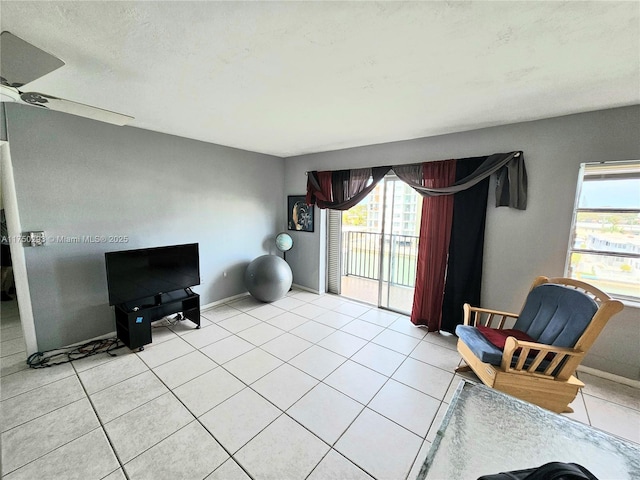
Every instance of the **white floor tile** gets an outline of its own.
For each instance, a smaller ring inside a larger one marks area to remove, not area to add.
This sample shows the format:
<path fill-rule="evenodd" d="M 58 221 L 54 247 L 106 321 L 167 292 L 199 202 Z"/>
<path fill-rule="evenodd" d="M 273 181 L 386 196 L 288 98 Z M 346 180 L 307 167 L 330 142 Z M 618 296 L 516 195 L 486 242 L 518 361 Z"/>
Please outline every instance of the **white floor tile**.
<path fill-rule="evenodd" d="M 388 328 L 395 331 L 411 336 L 418 339 L 423 339 L 427 334 L 427 328 L 423 326 L 416 326 L 409 320 L 405 317 L 400 317 L 391 324 Z"/>
<path fill-rule="evenodd" d="M 307 478 L 307 480 L 371 480 L 371 477 L 335 450 L 331 450 L 323 459 Z"/>
<path fill-rule="evenodd" d="M 578 375 L 581 381 L 585 382 L 585 387 L 581 390 L 585 394 L 618 404 L 625 407 L 631 408 L 636 410 L 640 410 L 640 390 L 633 387 L 582 372 L 579 372 Z"/>
<path fill-rule="evenodd" d="M 444 347 L 434 343 L 430 343 L 423 340 L 412 352 L 410 356 L 416 359 L 448 371 L 454 372 L 460 362 L 461 358 L 457 351 Z"/>
<path fill-rule="evenodd" d="M 226 363 L 223 368 L 228 371 L 248 385 L 251 384 L 284 363 L 281 360 L 259 348 L 256 348 Z"/>
<path fill-rule="evenodd" d="M 19 338 L 23 338 L 22 325 L 18 324 L 7 328 L 2 328 L 0 337 L 2 342 L 10 340 L 14 340 Z M 1 355 L 4 356 L 6 355 Z"/>
<path fill-rule="evenodd" d="M 250 388 L 245 388 L 199 418 L 203 424 L 216 439 L 227 451 L 234 453 L 259 433 L 283 413 L 280 410 Z"/>
<path fill-rule="evenodd" d="M 285 311 L 270 304 L 263 304 L 263 305 L 249 311 L 249 315 L 256 317 L 260 320 L 265 321 L 284 313 Z"/>
<path fill-rule="evenodd" d="M 106 424 L 105 429 L 118 455 L 121 462 L 126 463 L 138 455 L 194 420 L 194 418 L 186 408 L 177 400 L 173 394 L 168 392 Z"/>
<path fill-rule="evenodd" d="M 414 326 L 406 316 L 345 300 L 341 297 L 294 290 L 278 301 L 267 305 L 249 296 L 202 312 L 203 329 L 195 330 L 193 322 L 180 322 L 174 327 L 153 329 L 153 342 L 138 354 L 124 347 L 114 351 L 115 358 L 103 353 L 67 364 L 39 370 L 27 369 L 24 354 L 2 355 L 1 405 L 3 472 L 8 480 L 40 478 L 125 480 L 111 444 L 126 465 L 128 478 L 206 478 L 210 480 L 245 480 L 249 478 L 369 480 L 408 480 L 416 477 L 461 379 L 479 380 L 471 373 L 453 374 L 459 360 L 455 337 Z M 640 396 L 637 389 L 579 372 L 586 386 L 573 403 L 574 413 L 564 415 L 634 442 L 640 442 Z M 10 317 L 4 303 L 0 318 L 3 343 L 18 339 L 20 321 L 18 313 Z M 87 400 L 84 385 L 110 437 L 109 442 Z M 245 332 L 259 347 L 235 334 Z M 216 440 L 238 457 L 232 460 Z"/>
<path fill-rule="evenodd" d="M 300 307 L 291 310 L 291 312 L 297 315 L 302 316 L 309 319 L 314 319 L 319 316 L 328 311 L 327 309 L 318 306 L 310 303 L 308 303 Z"/>
<path fill-rule="evenodd" d="M 219 326 L 224 322 L 232 320 L 230 319 L 219 323 L 211 325 L 206 328 L 197 329 L 187 333 L 182 336 L 182 339 L 194 347 L 199 349 L 230 336 L 231 333 L 226 329 Z M 236 316 L 231 318 L 237 318 Z"/>
<path fill-rule="evenodd" d="M 252 388 L 262 395 L 271 402 L 281 409 L 286 410 L 317 384 L 318 380 L 295 368 L 287 364 L 285 364 L 263 377 L 252 385 Z"/>
<path fill-rule="evenodd" d="M 426 342 L 432 343 L 457 352 L 457 336 L 453 335 L 446 332 L 430 332 L 422 339 Z"/>
<path fill-rule="evenodd" d="M 245 313 L 241 313 L 240 315 L 237 315 L 228 319 L 220 321 L 217 325 L 232 333 L 236 333 L 256 325 L 262 323 L 262 321 L 255 317 Z"/>
<path fill-rule="evenodd" d="M 217 364 L 207 356 L 196 350 L 183 356 L 169 362 L 163 364 L 153 369 L 155 373 L 165 384 L 168 388 L 173 389 L 217 367 Z"/>
<path fill-rule="evenodd" d="M 303 306 L 306 303 L 290 296 L 285 296 L 285 297 L 272 303 L 273 306 L 287 311 Z"/>
<path fill-rule="evenodd" d="M 454 374 L 438 368 L 415 359 L 408 357 L 392 376 L 392 378 L 398 381 L 414 388 L 435 398 L 440 399 L 444 397 L 451 383 Z"/>
<path fill-rule="evenodd" d="M 575 400 L 568 405 L 573 409 L 573 413 L 562 413 L 562 415 L 573 420 L 578 421 L 586 425 L 590 425 L 590 423 L 586 408 L 583 397 L 581 392 L 578 392 Z"/>
<path fill-rule="evenodd" d="M 168 392 L 167 388 L 151 371 L 147 371 L 101 391 L 91 395 L 91 400 L 97 413 L 103 423 L 106 423 L 118 417 L 163 394 Z"/>
<path fill-rule="evenodd" d="M 297 327 L 301 326 L 309 320 L 305 317 L 304 317 L 288 312 L 282 314 L 272 318 L 266 322 L 270 324 L 285 331 L 290 331 Z"/>
<path fill-rule="evenodd" d="M 211 326 L 213 323 L 205 317 L 201 316 L 200 319 L 200 329 L 197 328 L 197 324 L 188 319 L 185 318 L 180 321 L 176 323 L 171 324 L 169 327 L 174 333 L 180 336 Z"/>
<path fill-rule="evenodd" d="M 320 383 L 286 411 L 289 415 L 316 435 L 330 445 L 334 444 L 362 410 L 364 406 L 325 384 Z"/>
<path fill-rule="evenodd" d="M 102 479 L 103 480 L 127 480 L 123 470 L 119 468 L 107 476 Z M 88 477 L 82 477 L 82 479 L 85 479 Z M 66 477 L 64 478 L 68 478 L 70 477 Z"/>
<path fill-rule="evenodd" d="M 2 433 L 1 440 L 3 457 L 2 464 L 2 476 L 31 462 L 65 444 L 99 427 L 99 423 L 91 406 L 88 399 L 84 398 Z"/>
<path fill-rule="evenodd" d="M 285 333 L 285 332 L 267 323 L 261 323 L 240 332 L 236 335 L 257 346 L 261 345 Z"/>
<path fill-rule="evenodd" d="M 234 335 L 231 336 L 200 349 L 200 351 L 216 362 L 221 365 L 255 348 L 253 344 Z"/>
<path fill-rule="evenodd" d="M 11 340 L 3 340 L 0 344 L 0 356 L 3 357 L 15 354 L 21 352 L 25 352 L 26 357 L 26 349 L 24 339 L 20 336 Z"/>
<path fill-rule="evenodd" d="M 205 478 L 230 457 L 206 430 L 196 420 L 124 465 L 129 478 L 137 480 L 188 479 Z"/>
<path fill-rule="evenodd" d="M 232 375 L 222 368 L 218 367 L 180 386 L 173 390 L 175 394 L 194 415 L 198 417 L 213 408 L 245 387 L 243 383 Z"/>
<path fill-rule="evenodd" d="M 302 338 L 313 343 L 315 343 L 327 337 L 337 330 L 311 320 L 291 330 L 290 333 Z"/>
<path fill-rule="evenodd" d="M 314 345 L 289 361 L 290 364 L 302 370 L 317 379 L 322 380 L 348 359 L 319 346 Z"/>
<path fill-rule="evenodd" d="M 371 400 L 386 381 L 386 377 L 368 368 L 349 360 L 344 363 L 324 380 L 324 382 L 359 402 L 365 405 Z"/>
<path fill-rule="evenodd" d="M 329 294 L 325 294 L 316 299 L 311 301 L 310 303 L 327 309 L 334 310 L 347 301 L 340 296 Z"/>
<path fill-rule="evenodd" d="M 163 325 L 158 323 L 158 326 L 153 325 L 152 334 L 152 343 L 157 345 L 158 344 L 175 338 L 179 336 L 178 334 L 169 328 L 168 324 Z"/>
<path fill-rule="evenodd" d="M 4 376 L 0 379 L 0 400 L 4 400 L 12 397 L 35 389 L 42 386 L 75 374 L 73 367 L 70 363 L 67 363 L 50 368 L 30 369 L 22 370 L 12 374 Z"/>
<path fill-rule="evenodd" d="M 116 357 L 113 361 L 78 373 L 81 382 L 88 394 L 92 394 L 121 382 L 125 380 L 148 370 L 148 368 L 142 360 L 136 355 L 131 353 L 129 354 Z"/>
<path fill-rule="evenodd" d="M 369 343 L 351 357 L 352 360 L 380 373 L 387 376 L 391 376 L 407 357 L 404 355 L 373 343 Z"/>
<path fill-rule="evenodd" d="M 261 348 L 282 360 L 287 361 L 304 351 L 313 345 L 313 344 L 297 336 L 287 333 L 282 335 L 262 345 Z"/>
<path fill-rule="evenodd" d="M 202 317 L 203 316 L 215 323 L 242 313 L 241 310 L 238 309 L 226 304 L 218 306 L 200 312 Z"/>
<path fill-rule="evenodd" d="M 251 480 L 249 476 L 242 469 L 233 459 L 229 459 L 219 467 L 211 474 L 207 476 L 205 480 Z"/>
<path fill-rule="evenodd" d="M 340 331 L 336 331 L 319 342 L 317 344 L 345 357 L 350 357 L 363 347 L 367 342 L 359 337 Z"/>
<path fill-rule="evenodd" d="M 390 329 L 386 329 L 372 339 L 372 343 L 380 345 L 408 356 L 420 342 L 418 339 L 409 335 L 403 334 Z"/>
<path fill-rule="evenodd" d="M 156 345 L 152 344 L 146 345 L 144 351 L 136 353 L 150 368 L 153 368 L 186 354 L 194 351 L 194 347 L 179 337 L 175 338 Z"/>
<path fill-rule="evenodd" d="M 235 456 L 236 460 L 256 478 L 268 480 L 293 480 L 304 479 L 320 461 L 329 449 L 329 446 L 284 414 L 271 424 L 263 431 L 240 450 Z"/>
<path fill-rule="evenodd" d="M 320 298 L 320 295 L 306 291 L 299 290 L 294 292 L 291 296 L 291 297 L 304 302 L 312 302 Z"/>
<path fill-rule="evenodd" d="M 76 372 L 79 373 L 84 371 L 115 360 L 121 357 L 130 355 L 134 352 L 125 346 L 122 346 L 107 353 L 101 353 L 73 361 L 72 365 Z M 123 345 L 120 341 L 119 345 Z"/>
<path fill-rule="evenodd" d="M 383 331 L 385 329 L 382 327 L 360 319 L 355 319 L 340 329 L 343 331 L 367 340 L 371 340 Z"/>
<path fill-rule="evenodd" d="M 316 322 L 323 324 L 336 329 L 341 329 L 354 320 L 352 317 L 333 311 L 328 311 L 314 318 Z"/>
<path fill-rule="evenodd" d="M 91 479 L 120 480 L 125 478 L 118 469 L 119 465 L 117 460 L 102 429 L 96 428 L 90 432 L 71 441 L 4 477 L 5 480 L 61 479 L 68 480 L 87 480 Z"/>
<path fill-rule="evenodd" d="M 358 317 L 358 318 L 383 327 L 388 327 L 392 324 L 399 318 L 399 314 L 382 310 L 383 309 L 374 309 L 369 310 L 363 314 Z"/>
<path fill-rule="evenodd" d="M 3 432 L 79 400 L 86 397 L 81 384 L 76 376 L 70 376 L 47 385 L 3 401 L 0 405 L 0 425 Z"/>
<path fill-rule="evenodd" d="M 29 368 L 26 362 L 26 353 L 20 352 L 15 354 L 1 357 L 0 360 L 0 376 L 4 377 L 4 376 L 12 374 Z"/>
<path fill-rule="evenodd" d="M 372 476 L 379 479 L 405 479 L 423 442 L 421 438 L 369 409 L 365 409 L 340 439 L 334 448 Z"/>
<path fill-rule="evenodd" d="M 369 403 L 368 407 L 409 430 L 421 437 L 425 437 L 439 408 L 441 402 L 412 388 L 390 379 Z"/>
<path fill-rule="evenodd" d="M 356 318 L 362 315 L 372 308 L 371 307 L 351 302 L 344 302 L 344 303 L 332 309 L 333 310 L 351 317 Z"/>
<path fill-rule="evenodd" d="M 264 305 L 264 303 L 250 296 L 247 296 L 237 300 L 229 303 L 228 305 L 233 308 L 241 311 L 246 312 L 250 311 Z"/>
<path fill-rule="evenodd" d="M 599 398 L 584 394 L 583 396 L 584 400 L 592 426 L 606 431 L 636 443 L 640 443 L 640 411 L 619 405 L 615 403 L 607 402 Z"/>

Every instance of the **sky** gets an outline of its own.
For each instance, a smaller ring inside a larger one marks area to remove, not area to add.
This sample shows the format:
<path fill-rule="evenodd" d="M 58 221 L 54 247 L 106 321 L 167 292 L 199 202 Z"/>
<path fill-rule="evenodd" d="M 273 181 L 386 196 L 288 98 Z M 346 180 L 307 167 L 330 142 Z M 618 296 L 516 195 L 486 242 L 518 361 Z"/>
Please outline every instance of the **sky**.
<path fill-rule="evenodd" d="M 605 207 L 614 208 L 631 208 L 640 209 L 640 178 L 634 179 L 606 180 L 585 180 L 582 184 L 579 206 L 581 208 L 601 208 Z"/>

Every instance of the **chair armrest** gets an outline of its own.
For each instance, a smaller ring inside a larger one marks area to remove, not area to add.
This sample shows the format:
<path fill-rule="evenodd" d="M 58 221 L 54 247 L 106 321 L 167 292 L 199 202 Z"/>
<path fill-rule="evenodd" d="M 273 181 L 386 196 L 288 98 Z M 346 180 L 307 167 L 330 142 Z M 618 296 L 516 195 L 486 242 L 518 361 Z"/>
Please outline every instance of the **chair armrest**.
<path fill-rule="evenodd" d="M 467 302 L 463 305 L 464 317 L 464 325 L 475 326 L 479 324 L 488 327 L 502 329 L 504 326 L 507 319 L 510 318 L 516 319 L 520 316 L 518 314 L 496 310 L 470 306 Z M 500 317 L 500 319 L 497 326 L 491 325 L 496 317 Z"/>
<path fill-rule="evenodd" d="M 506 340 L 501 363 L 501 367 L 505 372 L 524 373 L 538 375 L 544 377 L 554 377 L 554 372 L 565 358 L 572 357 L 576 360 L 575 365 L 579 364 L 586 352 L 572 348 L 560 347 L 533 342 L 522 341 L 518 340 L 514 337 L 508 337 Z M 573 370 L 567 374 L 567 372 L 558 372 L 557 378 L 565 379 L 573 375 Z M 543 371 L 537 373 L 537 369 L 544 360 L 550 362 Z M 515 366 L 512 366 L 514 353 L 518 355 L 518 359 Z M 531 360 L 530 364 L 525 366 L 527 359 Z M 530 356 L 532 352 L 537 352 L 534 356 Z"/>

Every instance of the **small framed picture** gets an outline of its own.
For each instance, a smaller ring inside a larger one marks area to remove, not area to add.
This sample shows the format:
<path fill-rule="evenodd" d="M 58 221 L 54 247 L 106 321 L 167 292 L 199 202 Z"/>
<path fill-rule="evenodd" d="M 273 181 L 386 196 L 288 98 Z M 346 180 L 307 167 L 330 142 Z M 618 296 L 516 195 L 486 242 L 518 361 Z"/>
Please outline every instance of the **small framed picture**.
<path fill-rule="evenodd" d="M 295 196 L 288 196 L 288 230 L 311 232 L 314 232 L 314 207 L 306 204 L 305 197 L 304 195 L 297 195 Z"/>

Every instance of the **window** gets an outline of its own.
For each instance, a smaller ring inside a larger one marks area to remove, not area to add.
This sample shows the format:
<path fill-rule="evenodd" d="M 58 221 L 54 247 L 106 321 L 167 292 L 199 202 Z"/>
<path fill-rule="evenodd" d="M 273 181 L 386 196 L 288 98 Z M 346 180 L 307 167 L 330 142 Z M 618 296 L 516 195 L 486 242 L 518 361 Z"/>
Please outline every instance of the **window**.
<path fill-rule="evenodd" d="M 640 161 L 622 162 L 586 163 L 581 165 L 566 267 L 566 276 L 588 282 L 617 298 L 640 302 Z"/>

